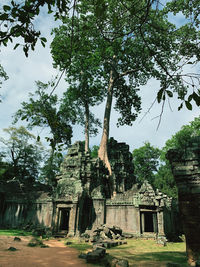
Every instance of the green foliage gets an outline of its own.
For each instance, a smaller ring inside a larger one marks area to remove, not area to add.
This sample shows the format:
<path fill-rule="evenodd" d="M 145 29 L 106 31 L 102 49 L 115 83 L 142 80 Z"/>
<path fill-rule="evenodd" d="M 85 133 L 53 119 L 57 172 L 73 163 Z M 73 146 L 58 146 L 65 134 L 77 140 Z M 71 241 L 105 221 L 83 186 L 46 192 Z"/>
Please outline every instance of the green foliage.
<path fill-rule="evenodd" d="M 162 12 L 152 6 L 148 6 L 144 1 L 126 1 L 123 3 L 120 1 L 103 1 L 99 4 L 100 1 L 89 1 L 83 0 L 78 3 L 76 7 L 79 15 L 63 19 L 63 25 L 53 31 L 55 36 L 51 46 L 54 63 L 54 66 L 58 67 L 62 70 L 67 69 L 67 74 L 73 83 L 77 78 L 81 86 L 81 75 L 84 76 L 83 82 L 91 85 L 93 81 L 100 81 L 105 84 L 105 90 L 107 92 L 112 71 L 114 79 L 114 90 L 113 94 L 116 99 L 115 104 L 115 108 L 120 114 L 118 125 L 126 124 L 131 125 L 136 118 L 141 109 L 141 105 L 140 98 L 137 94 L 139 87 L 147 82 L 152 77 L 161 81 L 161 87 L 164 88 L 169 85 L 174 86 L 174 81 L 169 79 L 169 72 L 173 71 L 179 59 L 175 51 L 177 46 L 173 45 L 174 37 L 171 33 L 175 27 L 167 21 Z M 87 97 L 89 90 L 94 97 L 94 94 L 91 88 L 87 88 Z"/>
<path fill-rule="evenodd" d="M 187 125 L 182 126 L 180 131 L 179 131 L 168 140 L 167 140 L 163 149 L 162 158 L 163 160 L 165 156 L 165 155 L 169 149 L 175 149 L 184 150 L 188 145 L 192 137 L 200 135 L 200 117 L 196 117 L 194 120 Z"/>
<path fill-rule="evenodd" d="M 38 179 L 40 165 L 42 158 L 42 153 L 43 149 L 41 145 L 35 141 L 35 137 L 30 133 L 22 126 L 18 128 L 12 127 L 3 130 L 8 134 L 9 138 L 8 139 L 0 138 L 0 142 L 4 145 L 2 149 L 4 150 L 5 159 L 7 160 L 6 168 L 6 172 L 2 174 L 2 179 L 10 179 L 14 178 L 20 181 L 27 182 L 31 182 L 32 183 Z"/>
<path fill-rule="evenodd" d="M 176 29 L 174 33 L 176 41 L 178 48 L 178 54 L 183 58 L 182 63 L 178 67 L 178 71 L 175 76 L 178 81 L 184 86 L 182 90 L 176 90 L 179 99 L 182 100 L 179 109 L 181 109 L 185 105 L 187 109 L 192 110 L 192 100 L 198 106 L 200 106 L 200 100 L 199 85 L 200 77 L 199 73 L 193 73 L 195 72 L 188 73 L 184 71 L 184 67 L 186 66 L 191 68 L 191 65 L 195 66 L 200 62 L 199 39 L 200 34 L 199 27 L 200 23 L 199 14 L 199 0 L 190 0 L 186 1 L 182 0 L 177 0 L 175 1 L 168 1 L 166 5 L 163 9 L 163 13 L 177 16 L 175 15 L 179 14 L 186 18 L 181 20 L 181 25 L 176 26 Z"/>
<path fill-rule="evenodd" d="M 35 0 L 17 1 L 11 0 L 7 5 L 3 5 L 0 11 L 0 20 L 1 24 L 0 35 L 0 45 L 7 46 L 8 42 L 13 42 L 13 39 L 16 38 L 21 37 L 24 43 L 17 43 L 14 48 L 15 50 L 19 45 L 23 47 L 23 51 L 27 57 L 29 49 L 34 50 L 36 44 L 39 38 L 44 47 L 47 40 L 43 37 L 40 37 L 41 33 L 34 26 L 34 21 L 41 11 L 41 8 L 46 5 L 48 9 L 48 13 L 54 13 L 55 19 L 58 19 L 60 15 L 64 15 L 65 12 L 68 12 L 68 7 L 69 1 L 63 0 Z"/>
<path fill-rule="evenodd" d="M 180 131 L 179 131 L 168 140 L 166 141 L 165 145 L 162 149 L 161 151 L 161 155 L 160 160 L 161 158 L 162 163 L 158 170 L 158 171 L 155 175 L 154 186 L 170 196 L 175 197 L 177 197 L 177 189 L 171 169 L 169 162 L 166 158 L 166 154 L 168 150 L 172 149 L 176 149 L 180 150 L 184 152 L 184 151 L 189 144 L 192 137 L 195 136 L 199 136 L 200 134 L 200 118 L 198 117 L 191 122 L 187 125 L 182 126 Z"/>
<path fill-rule="evenodd" d="M 97 158 L 98 157 L 98 153 L 99 147 L 100 146 L 94 145 L 91 150 L 90 153 L 92 158 Z"/>
<path fill-rule="evenodd" d="M 52 153 L 52 151 L 48 151 L 45 155 L 44 158 L 46 159 L 42 168 L 41 169 L 40 175 L 39 177 L 39 181 L 47 184 L 53 187 L 56 186 L 56 177 L 57 175 L 60 171 L 60 166 L 63 160 L 63 158 L 62 154 L 58 153 Z"/>
<path fill-rule="evenodd" d="M 53 30 L 54 35 L 54 39 L 51 45 L 51 51 L 54 61 L 54 66 L 59 68 L 60 70 L 67 69 L 65 79 L 69 86 L 66 92 L 64 93 L 61 106 L 61 110 L 65 109 L 66 106 L 70 106 L 74 116 L 74 122 L 84 126 L 84 131 L 87 136 L 91 135 L 95 135 L 98 133 L 98 129 L 101 125 L 100 121 L 93 116 L 95 115 L 91 113 L 91 107 L 99 104 L 103 101 L 105 94 L 105 82 L 102 78 L 103 73 L 101 68 L 99 68 L 99 63 L 100 59 L 97 54 L 95 54 L 95 43 L 88 41 L 89 36 L 84 36 L 84 32 L 80 33 L 79 29 L 80 25 L 79 21 L 75 16 L 71 19 L 65 19 L 64 24 L 58 28 Z M 65 33 L 71 30 L 71 24 L 73 21 L 73 47 L 72 42 L 71 35 Z M 93 50 L 94 54 L 91 54 Z"/>
<path fill-rule="evenodd" d="M 166 160 L 166 164 L 162 163 L 159 168 L 156 174 L 155 173 L 154 181 L 153 186 L 154 184 L 154 188 L 157 188 L 162 192 L 166 194 L 170 197 L 177 198 L 177 188 L 171 169 L 171 167 L 167 161 Z"/>
<path fill-rule="evenodd" d="M 159 149 L 152 146 L 151 146 L 149 142 L 145 142 L 144 146 L 134 150 L 133 155 L 134 173 L 136 177 L 136 181 L 140 184 L 141 184 L 146 180 L 151 184 L 153 185 L 154 181 L 155 172 L 157 172 L 159 165 L 160 150 Z"/>
<path fill-rule="evenodd" d="M 54 82 L 52 83 L 45 84 L 39 81 L 36 82 L 37 89 L 34 94 L 30 94 L 30 98 L 29 98 L 28 102 L 22 102 L 22 108 L 17 111 L 15 115 L 15 122 L 19 120 L 26 120 L 30 129 L 36 126 L 42 127 L 48 127 L 52 136 L 50 137 L 45 137 L 50 144 L 54 151 L 58 144 L 62 144 L 69 145 L 71 140 L 72 134 L 72 129 L 70 125 L 71 121 L 71 112 L 70 108 L 65 106 L 64 112 L 59 109 L 58 104 L 58 99 L 56 95 L 50 94 L 46 92 L 49 87 L 54 88 Z"/>

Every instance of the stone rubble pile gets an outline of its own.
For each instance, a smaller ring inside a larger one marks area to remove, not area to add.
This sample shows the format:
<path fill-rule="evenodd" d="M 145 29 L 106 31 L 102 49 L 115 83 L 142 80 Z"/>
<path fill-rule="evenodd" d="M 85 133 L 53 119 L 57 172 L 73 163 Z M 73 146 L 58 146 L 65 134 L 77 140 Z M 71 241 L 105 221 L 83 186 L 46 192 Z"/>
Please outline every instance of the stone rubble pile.
<path fill-rule="evenodd" d="M 106 249 L 112 247 L 128 243 L 124 240 L 125 238 L 120 227 L 116 226 L 111 227 L 107 225 L 101 225 L 103 226 L 97 228 L 93 230 L 86 230 L 84 234 L 80 235 L 82 236 L 80 237 L 85 239 L 85 242 L 89 242 L 89 241 L 93 243 L 93 249 L 92 251 L 87 253 L 88 254 L 82 254 L 78 257 L 83 258 L 89 263 L 100 263 L 98 262 L 104 260 L 106 261 L 105 257 L 106 253 Z M 112 266 L 128 266 L 128 261 L 124 260 L 115 259 L 115 261 Z M 123 263 L 123 265 L 119 265 Z"/>
<path fill-rule="evenodd" d="M 106 225 L 101 225 L 103 226 L 99 227 L 92 231 L 87 229 L 85 233 L 80 236 L 85 239 L 86 242 L 92 242 L 94 248 L 99 247 L 109 248 L 115 246 L 126 244 L 126 241 L 123 241 L 125 238 L 120 227 L 114 226 L 111 227 Z"/>

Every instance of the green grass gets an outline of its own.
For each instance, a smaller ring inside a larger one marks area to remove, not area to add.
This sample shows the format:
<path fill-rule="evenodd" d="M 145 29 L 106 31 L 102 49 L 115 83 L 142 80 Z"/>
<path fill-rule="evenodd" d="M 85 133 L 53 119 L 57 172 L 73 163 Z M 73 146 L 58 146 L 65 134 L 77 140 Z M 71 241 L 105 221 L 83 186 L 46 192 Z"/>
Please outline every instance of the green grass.
<path fill-rule="evenodd" d="M 66 245 L 77 250 L 81 253 L 85 253 L 89 250 L 92 249 L 92 245 L 88 243 L 86 243 L 77 239 L 66 239 L 65 242 Z M 67 242 L 69 242 L 72 244 L 67 245 Z"/>
<path fill-rule="evenodd" d="M 129 262 L 130 266 L 135 264 L 141 262 L 148 264 L 148 262 L 164 262 L 162 263 L 168 262 L 179 263 L 183 267 L 187 266 L 186 259 L 185 247 L 185 243 L 167 243 L 167 246 L 164 247 L 159 245 L 153 240 L 140 240 L 130 239 L 126 245 L 124 245 L 108 249 L 107 248 L 107 252 L 113 257 L 127 259 Z"/>
<path fill-rule="evenodd" d="M 0 235 L 13 236 L 28 236 L 32 235 L 31 232 L 23 231 L 24 230 L 12 229 L 7 230 L 3 229 L 5 230 L 0 230 Z"/>
<path fill-rule="evenodd" d="M 115 258 L 125 259 L 128 260 L 130 267 L 141 263 L 141 266 L 152 266 L 155 262 L 156 266 L 167 266 L 164 264 L 170 262 L 179 264 L 183 267 L 187 267 L 187 262 L 185 250 L 185 242 L 179 243 L 167 243 L 167 246 L 163 247 L 163 246 L 157 244 L 155 240 L 130 239 L 128 239 L 127 244 L 111 248 L 106 250 L 109 254 L 107 257 L 111 259 L 114 257 Z M 70 242 L 71 244 L 67 246 L 77 249 L 81 253 L 86 253 L 93 248 L 90 243 L 86 243 L 78 239 L 66 239 L 64 243 Z"/>

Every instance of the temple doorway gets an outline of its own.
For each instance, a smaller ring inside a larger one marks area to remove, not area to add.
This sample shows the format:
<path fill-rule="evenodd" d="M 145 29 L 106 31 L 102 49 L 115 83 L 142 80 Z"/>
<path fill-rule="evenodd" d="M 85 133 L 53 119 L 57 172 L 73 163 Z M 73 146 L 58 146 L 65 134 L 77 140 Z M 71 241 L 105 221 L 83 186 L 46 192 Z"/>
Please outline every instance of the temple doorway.
<path fill-rule="evenodd" d="M 70 208 L 60 208 L 59 211 L 59 230 L 62 231 L 67 231 L 68 233 L 69 229 L 69 222 L 70 212 Z"/>
<path fill-rule="evenodd" d="M 150 210 L 148 211 L 141 211 L 140 214 L 141 229 L 141 233 L 146 233 L 144 232 L 153 233 L 157 233 L 158 231 L 157 213 L 157 212 Z"/>

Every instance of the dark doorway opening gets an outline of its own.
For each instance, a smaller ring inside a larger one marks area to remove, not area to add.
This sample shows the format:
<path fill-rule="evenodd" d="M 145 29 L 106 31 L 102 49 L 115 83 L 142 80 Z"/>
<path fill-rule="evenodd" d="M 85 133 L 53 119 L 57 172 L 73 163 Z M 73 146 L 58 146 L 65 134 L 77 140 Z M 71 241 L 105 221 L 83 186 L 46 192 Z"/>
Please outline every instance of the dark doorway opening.
<path fill-rule="evenodd" d="M 154 232 L 153 221 L 153 213 L 151 212 L 145 212 L 144 215 L 144 231 L 147 232 Z"/>
<path fill-rule="evenodd" d="M 157 221 L 157 213 L 152 211 L 144 211 L 142 212 L 141 213 L 141 233 L 146 232 L 157 233 L 158 229 L 157 224 L 158 224 Z"/>
<path fill-rule="evenodd" d="M 59 229 L 65 231 L 67 231 L 68 233 L 69 229 L 69 223 L 70 209 L 68 208 L 63 208 L 61 209 L 60 210 L 60 225 Z"/>

